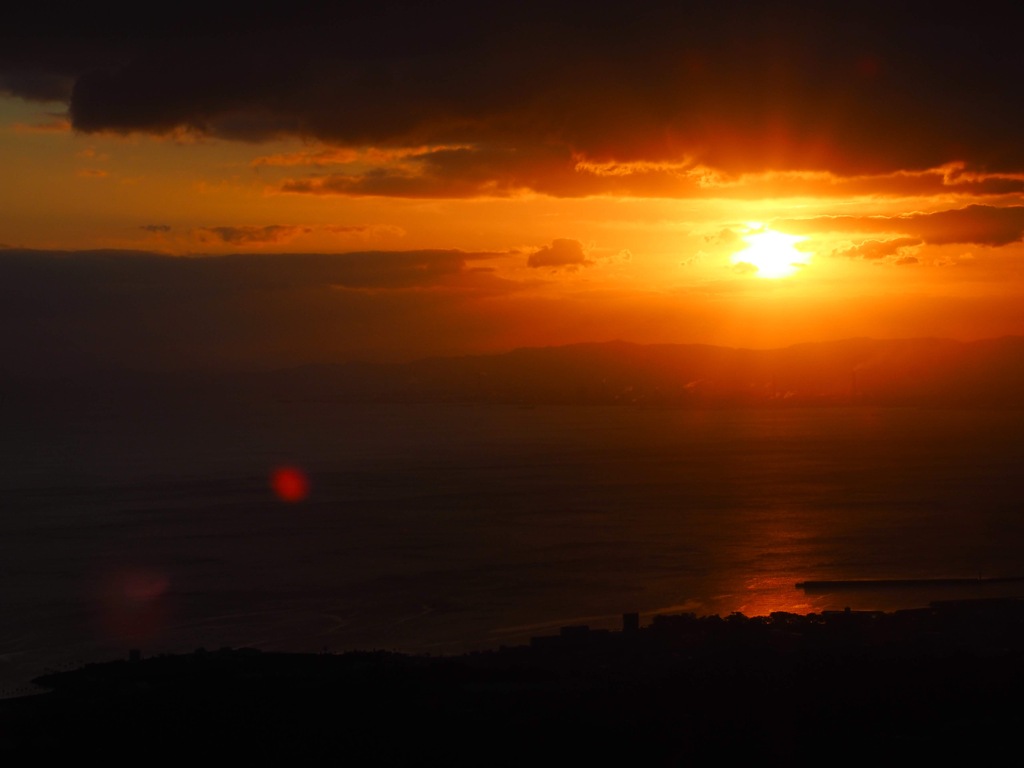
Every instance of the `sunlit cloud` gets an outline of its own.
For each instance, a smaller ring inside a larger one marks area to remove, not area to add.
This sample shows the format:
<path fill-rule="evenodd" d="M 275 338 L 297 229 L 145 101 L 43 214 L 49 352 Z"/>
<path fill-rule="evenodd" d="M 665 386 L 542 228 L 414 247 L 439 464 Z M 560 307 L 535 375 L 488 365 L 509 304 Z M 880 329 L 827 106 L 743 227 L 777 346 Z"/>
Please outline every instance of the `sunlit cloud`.
<path fill-rule="evenodd" d="M 547 268 L 575 270 L 593 263 L 587 256 L 580 241 L 570 239 L 555 239 L 550 246 L 543 247 L 530 254 L 527 261 L 527 266 L 533 268 Z"/>
<path fill-rule="evenodd" d="M 28 123 L 18 122 L 13 124 L 13 129 L 15 133 L 24 134 L 61 134 L 70 133 L 72 129 L 70 120 L 66 116 L 60 115 L 52 115 L 41 121 L 33 123 Z"/>
<path fill-rule="evenodd" d="M 833 251 L 833 255 L 845 257 L 866 259 L 871 260 L 880 259 L 896 255 L 908 249 L 922 244 L 922 240 L 914 238 L 897 238 L 890 240 L 866 240 L 846 248 Z"/>
<path fill-rule="evenodd" d="M 883 216 L 826 216 L 807 219 L 787 219 L 774 222 L 772 226 L 788 232 L 799 233 L 845 232 L 903 234 L 930 244 L 968 243 L 995 246 L 1002 246 L 1020 241 L 1024 235 L 1024 206 L 1016 205 L 1002 207 L 972 205 L 964 208 L 938 211 L 933 213 L 914 213 Z"/>
<path fill-rule="evenodd" d="M 266 155 L 262 155 L 252 160 L 251 165 L 255 167 L 268 166 L 307 166 L 342 165 L 357 161 L 360 157 L 360 153 L 354 149 L 333 147 L 313 150 Z"/>

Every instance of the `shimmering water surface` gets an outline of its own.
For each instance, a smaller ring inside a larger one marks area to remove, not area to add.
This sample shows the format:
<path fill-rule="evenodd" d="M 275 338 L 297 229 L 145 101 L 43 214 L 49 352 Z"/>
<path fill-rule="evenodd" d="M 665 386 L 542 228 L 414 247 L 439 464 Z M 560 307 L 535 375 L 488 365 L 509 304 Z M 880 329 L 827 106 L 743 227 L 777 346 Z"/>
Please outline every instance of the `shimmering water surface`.
<path fill-rule="evenodd" d="M 181 405 L 161 409 L 100 408 L 39 418 L 11 418 L 2 438 L 0 689 L 9 694 L 44 669 L 121 656 L 131 647 L 154 653 L 227 645 L 308 651 L 377 648 L 444 653 L 516 643 L 572 623 L 615 627 L 624 611 L 766 614 L 776 610 L 807 612 L 846 607 L 894 610 L 938 599 L 1015 594 L 1022 586 L 862 591 L 807 595 L 793 586 L 804 579 L 1024 576 L 1024 411 L 915 409 L 639 410 L 622 407 L 354 406 L 325 403 L 282 403 L 256 408 L 236 404 L 195 409 Z M 312 491 L 305 502 L 284 504 L 269 491 L 269 472 L 285 463 L 305 469 Z"/>

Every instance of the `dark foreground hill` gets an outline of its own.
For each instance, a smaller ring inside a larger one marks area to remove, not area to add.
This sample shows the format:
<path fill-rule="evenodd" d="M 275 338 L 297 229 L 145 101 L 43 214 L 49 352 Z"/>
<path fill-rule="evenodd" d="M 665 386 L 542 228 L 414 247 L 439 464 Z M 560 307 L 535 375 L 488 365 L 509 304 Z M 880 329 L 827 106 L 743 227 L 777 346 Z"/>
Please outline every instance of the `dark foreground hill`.
<path fill-rule="evenodd" d="M 100 664 L 41 678 L 51 694 L 0 703 L 1 743 L 10 754 L 103 756 L 106 760 L 152 762 L 174 757 L 321 761 L 342 765 L 705 765 L 755 761 L 760 765 L 862 764 L 883 765 L 939 759 L 968 764 L 1017 756 L 1024 670 L 1024 605 L 1006 600 L 934 604 L 931 608 L 890 614 L 845 612 L 806 616 L 779 613 L 764 618 L 661 616 L 642 629 L 627 615 L 621 633 L 566 627 L 558 637 L 538 638 L 529 646 L 448 658 L 417 657 L 382 652 L 312 655 L 226 650 Z"/>

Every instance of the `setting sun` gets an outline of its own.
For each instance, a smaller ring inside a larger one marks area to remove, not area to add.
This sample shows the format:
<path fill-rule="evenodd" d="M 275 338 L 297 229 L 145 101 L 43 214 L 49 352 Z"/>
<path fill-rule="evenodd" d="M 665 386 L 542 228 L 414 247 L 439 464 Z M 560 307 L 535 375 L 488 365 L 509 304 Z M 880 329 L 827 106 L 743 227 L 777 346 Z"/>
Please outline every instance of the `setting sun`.
<path fill-rule="evenodd" d="M 790 235 L 770 230 L 761 230 L 742 237 L 749 246 L 733 255 L 732 260 L 735 265 L 749 265 L 756 268 L 757 277 L 768 278 L 779 278 L 791 276 L 807 264 L 809 256 L 796 249 L 795 244 L 806 238 L 800 236 Z"/>

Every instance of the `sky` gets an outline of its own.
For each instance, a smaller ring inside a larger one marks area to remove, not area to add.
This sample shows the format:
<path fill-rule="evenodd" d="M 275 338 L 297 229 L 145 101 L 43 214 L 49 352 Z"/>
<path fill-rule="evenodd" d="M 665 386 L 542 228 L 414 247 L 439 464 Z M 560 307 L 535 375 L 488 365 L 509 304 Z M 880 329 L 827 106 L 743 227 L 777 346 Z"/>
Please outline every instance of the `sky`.
<path fill-rule="evenodd" d="M 1019 43 L 1021 12 L 1011 3 L 971 3 L 948 14 L 932 3 L 725 3 L 290 3 L 284 8 L 243 16 L 196 3 L 178 3 L 158 17 L 91 5 L 60 14 L 14 9 L 0 33 L 0 342 L 7 374 L 105 369 L 271 368 L 295 364 L 502 352 L 513 348 L 620 339 L 641 343 L 704 343 L 756 349 L 861 336 L 975 339 L 1024 333 L 1024 51 Z"/>

